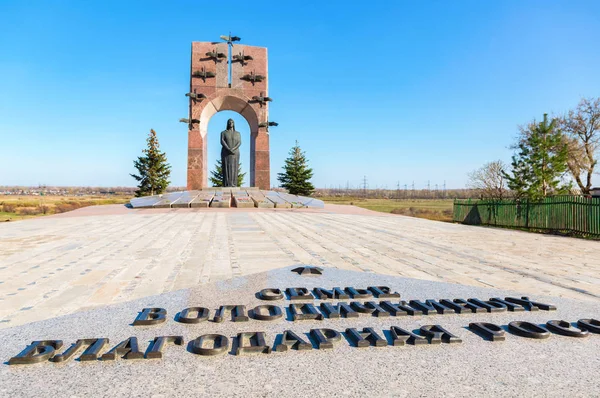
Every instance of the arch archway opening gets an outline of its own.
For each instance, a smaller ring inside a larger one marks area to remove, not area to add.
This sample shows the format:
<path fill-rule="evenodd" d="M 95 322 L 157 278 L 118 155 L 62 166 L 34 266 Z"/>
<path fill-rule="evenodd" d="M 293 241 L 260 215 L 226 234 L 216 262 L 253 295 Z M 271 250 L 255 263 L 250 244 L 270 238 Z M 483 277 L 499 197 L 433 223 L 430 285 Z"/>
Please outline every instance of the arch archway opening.
<path fill-rule="evenodd" d="M 209 159 L 213 159 L 210 154 L 216 154 L 215 149 L 218 151 L 220 159 L 221 144 L 220 143 L 220 133 L 223 128 L 212 134 L 217 135 L 217 141 L 214 141 L 214 135 L 208 136 L 208 126 L 210 122 L 217 113 L 224 111 L 232 111 L 236 117 L 231 117 L 235 120 L 245 120 L 249 131 L 246 142 L 244 142 L 244 135 L 242 135 L 242 148 L 240 151 L 240 160 L 245 159 L 242 157 L 244 152 L 248 153 L 249 164 L 246 172 L 247 174 L 244 185 L 253 187 L 256 186 L 255 181 L 256 140 L 258 133 L 259 118 L 255 110 L 250 104 L 246 98 L 230 95 L 225 95 L 210 100 L 204 107 L 200 116 L 200 130 L 199 132 L 203 142 L 203 153 L 206 155 L 202 158 L 204 181 L 203 186 L 208 187 L 209 175 L 210 171 L 214 170 L 214 166 L 209 164 Z M 212 144 L 209 153 L 208 143 L 210 140 Z M 213 155 L 215 164 L 216 164 L 216 155 Z M 249 152 L 244 150 L 244 147 L 249 149 Z M 243 132 L 238 129 L 241 134 Z M 217 142 L 216 146 L 213 142 Z"/>

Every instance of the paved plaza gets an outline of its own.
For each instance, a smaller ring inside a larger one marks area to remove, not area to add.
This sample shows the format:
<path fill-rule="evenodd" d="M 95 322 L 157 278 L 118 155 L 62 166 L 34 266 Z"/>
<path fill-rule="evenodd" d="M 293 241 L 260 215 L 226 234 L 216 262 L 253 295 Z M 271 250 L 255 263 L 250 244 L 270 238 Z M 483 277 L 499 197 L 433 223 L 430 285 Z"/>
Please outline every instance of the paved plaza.
<path fill-rule="evenodd" d="M 600 262 L 598 242 L 498 229 L 468 226 L 373 212 L 350 206 L 327 205 L 324 210 L 302 209 L 129 209 L 119 205 L 86 208 L 66 214 L 11 223 L 0 224 L 0 328 L 11 327 L 105 305 L 119 303 L 211 282 L 298 264 L 322 265 L 347 270 L 368 272 L 515 291 L 534 296 L 555 296 L 596 301 L 600 300 Z"/>

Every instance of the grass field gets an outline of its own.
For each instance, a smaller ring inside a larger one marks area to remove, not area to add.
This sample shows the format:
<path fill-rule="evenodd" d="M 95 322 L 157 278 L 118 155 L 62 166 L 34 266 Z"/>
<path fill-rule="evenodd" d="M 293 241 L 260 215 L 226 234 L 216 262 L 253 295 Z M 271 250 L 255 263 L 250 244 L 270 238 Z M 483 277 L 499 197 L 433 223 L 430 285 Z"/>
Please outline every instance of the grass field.
<path fill-rule="evenodd" d="M 58 196 L 0 195 L 0 222 L 20 220 L 35 217 L 66 212 L 87 206 L 111 204 L 124 204 L 129 202 L 130 198 L 129 196 L 112 195 L 108 196 L 95 195 L 83 196 Z"/>
<path fill-rule="evenodd" d="M 127 204 L 132 197 L 123 195 L 108 195 L 104 196 L 98 195 L 74 196 L 34 196 L 0 195 L 0 222 L 18 220 L 65 212 L 88 206 L 112 204 Z M 353 205 L 367 209 L 376 211 L 450 222 L 452 218 L 453 199 L 442 200 L 438 199 L 406 199 L 402 200 L 386 199 L 366 199 L 355 197 L 320 197 L 320 199 L 327 203 L 347 205 Z"/>
<path fill-rule="evenodd" d="M 318 199 L 320 199 L 327 203 L 336 204 L 354 205 L 360 207 L 371 210 L 389 213 L 398 214 L 441 221 L 452 222 L 453 199 L 404 199 L 400 200 L 390 199 L 366 199 L 354 197 L 323 197 Z"/>

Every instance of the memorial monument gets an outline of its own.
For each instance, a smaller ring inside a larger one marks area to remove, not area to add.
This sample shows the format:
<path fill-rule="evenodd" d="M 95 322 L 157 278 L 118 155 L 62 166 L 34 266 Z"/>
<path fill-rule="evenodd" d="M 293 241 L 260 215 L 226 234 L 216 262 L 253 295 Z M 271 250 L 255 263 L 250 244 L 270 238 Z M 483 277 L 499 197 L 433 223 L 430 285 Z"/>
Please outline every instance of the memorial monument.
<path fill-rule="evenodd" d="M 237 112 L 245 118 L 250 128 L 250 186 L 265 189 L 270 189 L 270 159 L 268 126 L 276 125 L 268 119 L 269 103 L 271 99 L 268 95 L 267 48 L 237 44 L 241 38 L 229 35 L 221 37 L 225 42 L 193 42 L 191 51 L 190 90 L 186 95 L 189 99 L 189 117 L 181 120 L 188 124 L 188 151 L 187 190 L 196 190 L 208 187 L 208 172 L 207 137 L 210 118 L 217 112 L 227 110 Z"/>

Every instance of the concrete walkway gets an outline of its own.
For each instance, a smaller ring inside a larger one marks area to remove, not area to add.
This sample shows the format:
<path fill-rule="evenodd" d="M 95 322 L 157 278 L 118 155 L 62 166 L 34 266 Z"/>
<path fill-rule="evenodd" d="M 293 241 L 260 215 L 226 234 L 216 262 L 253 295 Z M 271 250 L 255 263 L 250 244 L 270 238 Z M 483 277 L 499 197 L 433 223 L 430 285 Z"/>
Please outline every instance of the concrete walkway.
<path fill-rule="evenodd" d="M 57 216 L 0 224 L 0 329 L 107 304 L 126 301 L 240 275 L 245 275 L 300 263 L 330 266 L 346 269 L 518 291 L 536 296 L 547 295 L 600 301 L 600 243 L 578 239 L 549 236 L 506 230 L 458 225 L 372 212 L 348 206 L 326 206 L 325 210 L 182 209 L 135 210 L 116 205 L 89 208 Z"/>

